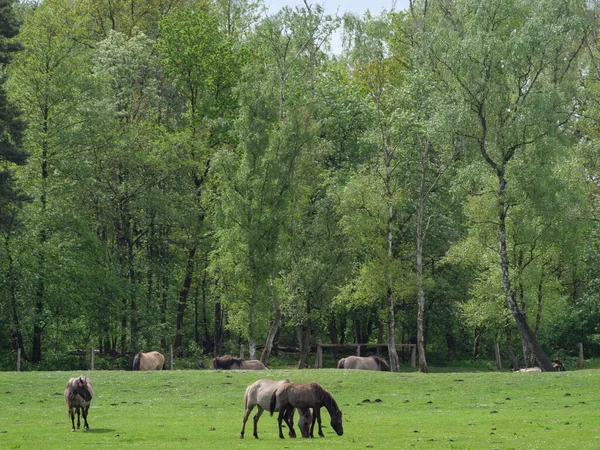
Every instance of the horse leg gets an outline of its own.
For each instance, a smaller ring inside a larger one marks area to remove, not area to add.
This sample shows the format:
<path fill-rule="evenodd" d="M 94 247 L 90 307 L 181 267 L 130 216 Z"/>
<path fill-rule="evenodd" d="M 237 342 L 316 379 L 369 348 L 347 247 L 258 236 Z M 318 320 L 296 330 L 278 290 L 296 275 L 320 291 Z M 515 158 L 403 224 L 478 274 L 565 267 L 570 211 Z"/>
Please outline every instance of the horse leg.
<path fill-rule="evenodd" d="M 293 420 L 295 409 L 290 407 L 289 406 L 286 410 L 284 418 L 289 429 L 289 436 L 292 438 L 296 438 L 296 434 L 293 425 Z"/>
<path fill-rule="evenodd" d="M 279 436 L 281 439 L 285 439 L 282 432 L 282 422 L 284 418 L 284 412 L 285 408 L 281 408 L 281 406 L 279 411 L 278 418 Z"/>
<path fill-rule="evenodd" d="M 253 419 L 254 425 L 254 434 L 253 434 L 256 439 L 258 439 L 257 425 L 259 420 L 259 419 L 264 411 L 264 410 L 262 407 L 258 406 L 257 411 Z"/>
<path fill-rule="evenodd" d="M 74 412 L 74 411 L 72 407 L 69 407 L 69 416 L 72 422 L 72 430 L 70 431 L 74 432 L 76 431 L 75 426 L 74 419 L 75 421 Z"/>
<path fill-rule="evenodd" d="M 320 408 L 314 408 L 313 411 L 314 416 L 313 419 L 313 429 L 314 427 L 315 418 L 318 423 L 318 433 L 320 437 L 324 437 L 324 435 L 322 429 L 321 419 L 320 412 Z"/>
<path fill-rule="evenodd" d="M 76 407 L 77 419 L 77 429 L 80 429 L 80 418 L 81 412 L 80 407 Z"/>
<path fill-rule="evenodd" d="M 252 409 L 253 409 L 254 405 L 253 405 L 246 408 L 245 413 L 243 419 L 243 424 L 242 429 L 240 434 L 240 438 L 244 439 L 245 426 L 248 418 L 250 414 Z"/>
<path fill-rule="evenodd" d="M 89 409 L 89 405 L 82 408 L 82 412 L 84 420 L 84 429 L 87 431 L 89 431 L 89 425 L 87 421 L 87 418 Z"/>

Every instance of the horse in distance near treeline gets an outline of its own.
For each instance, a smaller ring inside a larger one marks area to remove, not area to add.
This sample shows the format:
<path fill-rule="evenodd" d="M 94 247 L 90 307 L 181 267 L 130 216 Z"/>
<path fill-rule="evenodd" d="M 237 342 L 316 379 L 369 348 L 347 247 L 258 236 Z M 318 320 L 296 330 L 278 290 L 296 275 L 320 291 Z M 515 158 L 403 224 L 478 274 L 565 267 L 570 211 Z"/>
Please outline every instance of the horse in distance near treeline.
<path fill-rule="evenodd" d="M 75 412 L 77 415 L 77 429 L 80 429 L 80 416 L 82 412 L 84 423 L 84 429 L 89 431 L 89 425 L 87 420 L 88 412 L 93 395 L 93 389 L 91 381 L 88 377 L 84 376 L 69 378 L 64 394 L 65 400 L 67 404 L 69 417 L 71 418 L 72 424 L 72 432 L 75 432 L 75 424 L 74 420 Z"/>
<path fill-rule="evenodd" d="M 317 383 L 298 384 L 292 383 L 283 383 L 271 397 L 270 408 L 270 414 L 272 415 L 278 405 L 279 410 L 278 421 L 280 439 L 284 437 L 282 431 L 282 421 L 286 419 L 290 409 L 296 408 L 299 409 L 313 408 L 313 417 L 310 429 L 310 437 L 313 437 L 314 425 L 317 420 L 319 428 L 319 436 L 324 437 L 322 430 L 321 423 L 320 408 L 324 407 L 328 410 L 331 419 L 330 423 L 332 427 L 338 435 L 343 435 L 342 417 L 342 413 L 332 395 Z"/>
<path fill-rule="evenodd" d="M 340 359 L 337 366 L 338 369 L 355 369 L 362 370 L 385 371 L 390 371 L 389 365 L 380 357 L 375 355 L 367 357 L 354 356 L 350 356 L 346 358 Z"/>
<path fill-rule="evenodd" d="M 284 383 L 290 383 L 288 379 L 279 381 L 268 379 L 261 379 L 247 387 L 245 394 L 245 411 L 240 438 L 244 438 L 245 426 L 248 418 L 255 405 L 257 408 L 257 412 L 253 418 L 254 426 L 253 436 L 258 439 L 257 428 L 257 424 L 264 410 L 269 410 L 271 398 L 274 392 Z M 312 415 L 309 409 L 299 410 L 300 417 L 298 424 L 303 438 L 309 437 L 309 430 L 312 420 Z M 294 409 L 290 409 L 290 415 L 286 419 L 287 424 L 293 424 Z M 292 438 L 297 437 L 292 425 L 289 430 L 289 434 Z M 275 411 L 279 410 L 278 405 L 275 405 Z"/>
<path fill-rule="evenodd" d="M 160 370 L 164 369 L 165 357 L 160 353 L 156 351 L 146 353 L 140 352 L 135 355 L 133 363 L 133 370 Z"/>
<path fill-rule="evenodd" d="M 213 370 L 266 370 L 267 368 L 261 361 L 257 360 L 246 360 L 229 356 L 224 356 L 220 357 L 215 357 L 213 360 Z"/>

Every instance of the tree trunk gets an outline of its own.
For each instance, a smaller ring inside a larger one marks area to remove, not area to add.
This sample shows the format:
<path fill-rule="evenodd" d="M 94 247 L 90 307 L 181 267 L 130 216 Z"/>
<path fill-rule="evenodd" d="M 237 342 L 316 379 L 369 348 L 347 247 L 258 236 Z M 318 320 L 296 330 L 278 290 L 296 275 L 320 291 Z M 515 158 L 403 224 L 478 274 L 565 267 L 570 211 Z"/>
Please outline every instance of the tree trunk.
<path fill-rule="evenodd" d="M 182 288 L 180 291 L 179 296 L 176 315 L 176 331 L 174 343 L 174 352 L 180 355 L 182 351 L 182 339 L 184 320 L 184 313 L 187 305 L 187 301 L 192 282 L 195 264 L 194 263 L 195 254 L 197 249 L 195 244 L 188 252 L 188 257 L 185 276 Z"/>
<path fill-rule="evenodd" d="M 305 331 L 304 335 L 302 331 L 303 327 L 301 325 L 297 327 L 297 331 L 300 348 L 300 358 L 298 364 L 298 369 L 302 369 L 306 367 L 308 355 L 310 351 L 311 324 L 310 319 L 309 318 L 306 324 Z"/>
<path fill-rule="evenodd" d="M 281 311 L 278 304 L 274 304 L 274 317 L 271 329 L 270 330 L 260 359 L 266 366 L 270 357 L 275 337 L 278 331 L 280 325 L 281 317 Z"/>
<path fill-rule="evenodd" d="M 423 282 L 423 251 L 424 235 L 423 224 L 424 204 L 426 196 L 426 163 L 423 158 L 427 158 L 427 152 L 423 152 L 421 162 L 421 178 L 419 198 L 417 213 L 417 226 L 416 259 L 417 281 L 417 303 L 418 307 L 417 316 L 417 347 L 419 359 L 419 372 L 428 373 L 425 350 L 424 339 L 424 319 L 425 297 Z"/>
<path fill-rule="evenodd" d="M 506 219 L 507 207 L 505 203 L 505 199 L 506 181 L 503 172 L 498 173 L 499 185 L 498 199 L 499 239 L 503 286 L 508 306 L 513 316 L 522 339 L 532 352 L 536 364 L 544 371 L 555 371 L 551 362 L 540 345 L 535 335 L 528 325 L 526 318 L 519 309 L 516 298 L 516 294 L 512 288 L 509 273 L 510 268 L 507 249 L 506 228 Z"/>

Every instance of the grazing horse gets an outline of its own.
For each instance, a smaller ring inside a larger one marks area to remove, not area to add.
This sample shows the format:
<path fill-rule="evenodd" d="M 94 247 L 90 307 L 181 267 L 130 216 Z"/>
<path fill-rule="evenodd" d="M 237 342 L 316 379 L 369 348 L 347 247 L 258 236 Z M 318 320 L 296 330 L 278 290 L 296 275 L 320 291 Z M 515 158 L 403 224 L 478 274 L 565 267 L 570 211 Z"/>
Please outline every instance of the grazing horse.
<path fill-rule="evenodd" d="M 163 370 L 165 362 L 165 357 L 160 353 L 156 351 L 146 353 L 140 352 L 135 355 L 133 363 L 133 370 Z"/>
<path fill-rule="evenodd" d="M 84 423 L 84 429 L 89 431 L 89 427 L 87 419 L 88 412 L 93 395 L 93 390 L 91 380 L 85 376 L 69 378 L 64 394 L 65 400 L 67 404 L 69 417 L 71 418 L 72 424 L 72 432 L 75 432 L 75 424 L 74 420 L 75 412 L 77 415 L 77 429 L 80 429 L 80 416 L 82 412 Z"/>
<path fill-rule="evenodd" d="M 254 437 L 258 439 L 257 428 L 257 424 L 264 410 L 269 410 L 271 398 L 274 392 L 284 383 L 290 383 L 289 380 L 276 381 L 268 379 L 261 379 L 247 387 L 245 394 L 245 411 L 240 438 L 244 438 L 245 425 L 252 410 L 256 406 L 258 410 L 254 417 Z M 299 411 L 300 417 L 298 424 L 303 438 L 309 437 L 309 430 L 312 420 L 312 415 L 309 409 L 304 409 Z M 290 415 L 286 420 L 287 424 L 293 424 L 294 409 L 290 409 Z M 290 427 L 289 436 L 295 439 L 296 435 L 294 428 Z M 275 411 L 280 410 L 276 404 Z"/>
<path fill-rule="evenodd" d="M 213 369 L 216 370 L 267 370 L 266 366 L 259 360 L 245 360 L 240 358 L 236 358 L 229 356 L 224 356 L 220 357 L 215 357 L 213 360 Z"/>
<path fill-rule="evenodd" d="M 279 411 L 278 420 L 280 438 L 284 438 L 282 431 L 282 420 L 286 420 L 290 409 L 296 408 L 300 409 L 313 408 L 313 417 L 310 429 L 310 437 L 313 437 L 314 425 L 317 420 L 319 428 L 318 432 L 320 437 L 325 437 L 322 431 L 320 411 L 321 407 L 325 407 L 329 412 L 331 419 L 330 424 L 339 436 L 343 434 L 342 418 L 342 414 L 331 394 L 317 383 L 300 384 L 288 383 L 284 383 L 272 394 L 270 405 L 270 413 L 272 416 L 278 404 Z"/>
<path fill-rule="evenodd" d="M 340 359 L 337 366 L 338 369 L 355 369 L 362 370 L 385 371 L 390 371 L 388 364 L 380 357 L 375 355 L 375 356 L 364 357 L 356 356 L 350 356 L 346 358 Z"/>

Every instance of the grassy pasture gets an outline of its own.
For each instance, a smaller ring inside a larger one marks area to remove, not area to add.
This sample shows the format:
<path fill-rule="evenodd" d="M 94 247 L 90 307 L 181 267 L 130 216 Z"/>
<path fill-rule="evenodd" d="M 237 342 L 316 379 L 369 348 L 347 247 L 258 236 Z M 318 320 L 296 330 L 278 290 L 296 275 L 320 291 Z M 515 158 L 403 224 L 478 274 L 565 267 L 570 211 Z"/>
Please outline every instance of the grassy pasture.
<path fill-rule="evenodd" d="M 600 370 L 586 370 L 557 373 L 441 373 L 435 374 L 370 372 L 329 369 L 252 371 L 167 371 L 157 372 L 97 371 L 84 373 L 56 372 L 0 372 L 0 449 L 137 448 L 276 449 L 311 448 L 351 449 L 380 448 L 533 449 L 600 448 Z M 344 436 L 337 436 L 329 425 L 329 415 L 323 408 L 325 438 L 279 440 L 277 432 L 276 419 L 264 414 L 259 423 L 259 441 L 252 438 L 252 417 L 248 421 L 245 440 L 239 439 L 245 387 L 261 377 L 277 379 L 287 378 L 297 382 L 317 381 L 332 393 L 344 413 Z M 93 380 L 95 393 L 89 416 L 91 432 L 71 432 L 63 393 L 68 377 L 87 374 Z"/>

